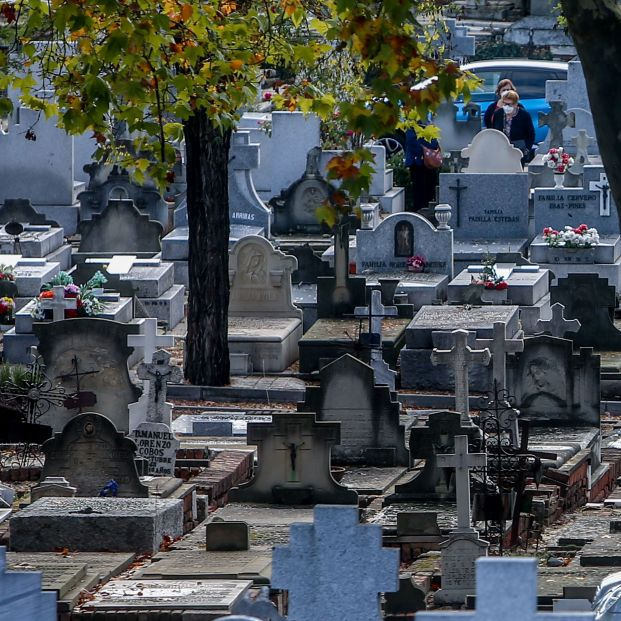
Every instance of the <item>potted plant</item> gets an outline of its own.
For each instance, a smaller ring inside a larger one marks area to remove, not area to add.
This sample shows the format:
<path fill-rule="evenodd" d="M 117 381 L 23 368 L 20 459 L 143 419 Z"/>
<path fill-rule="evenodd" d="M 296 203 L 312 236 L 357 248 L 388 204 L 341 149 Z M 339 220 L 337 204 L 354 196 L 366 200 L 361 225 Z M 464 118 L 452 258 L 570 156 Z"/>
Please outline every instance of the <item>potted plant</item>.
<path fill-rule="evenodd" d="M 595 253 L 594 249 L 599 243 L 599 235 L 597 229 L 593 228 L 589 228 L 587 224 L 582 224 L 577 227 L 566 226 L 561 230 L 557 230 L 551 227 L 545 227 L 543 230 L 543 238 L 549 246 L 548 254 L 550 262 L 560 263 L 564 262 L 587 263 L 593 263 L 595 259 Z"/>
<path fill-rule="evenodd" d="M 484 290 L 481 295 L 481 299 L 487 302 L 491 302 L 497 304 L 506 301 L 508 296 L 508 284 L 502 276 L 498 275 L 495 265 L 495 257 L 488 255 L 483 259 L 483 271 L 476 276 L 471 276 L 471 284 L 478 285 Z"/>
<path fill-rule="evenodd" d="M 543 156 L 542 161 L 554 170 L 554 178 L 555 184 L 554 188 L 562 188 L 563 184 L 564 176 L 568 168 L 573 165 L 574 160 L 568 153 L 564 152 L 563 147 L 558 147 L 556 148 L 552 148 Z"/>

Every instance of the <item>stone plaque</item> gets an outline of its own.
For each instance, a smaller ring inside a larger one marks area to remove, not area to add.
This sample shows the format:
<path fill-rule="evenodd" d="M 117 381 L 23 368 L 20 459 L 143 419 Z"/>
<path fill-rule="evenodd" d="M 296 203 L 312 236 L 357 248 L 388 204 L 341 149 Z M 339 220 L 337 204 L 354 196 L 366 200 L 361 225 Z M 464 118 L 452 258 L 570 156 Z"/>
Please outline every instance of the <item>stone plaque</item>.
<path fill-rule="evenodd" d="M 118 483 L 118 496 L 127 497 L 148 497 L 148 489 L 139 480 L 134 461 L 136 446 L 133 441 L 118 432 L 113 423 L 107 417 L 94 413 L 85 413 L 74 417 L 59 434 L 44 443 L 42 449 L 45 455 L 45 461 L 42 473 L 42 479 L 49 476 L 63 476 L 77 488 L 76 497 L 98 497 L 101 489 L 112 479 Z"/>
<path fill-rule="evenodd" d="M 153 475 L 163 475 L 174 476 L 176 451 L 180 443 L 171 432 L 169 427 L 165 423 L 143 422 L 132 432 L 131 436 L 136 444 L 138 455 L 147 459 L 149 463 L 148 474 Z"/>

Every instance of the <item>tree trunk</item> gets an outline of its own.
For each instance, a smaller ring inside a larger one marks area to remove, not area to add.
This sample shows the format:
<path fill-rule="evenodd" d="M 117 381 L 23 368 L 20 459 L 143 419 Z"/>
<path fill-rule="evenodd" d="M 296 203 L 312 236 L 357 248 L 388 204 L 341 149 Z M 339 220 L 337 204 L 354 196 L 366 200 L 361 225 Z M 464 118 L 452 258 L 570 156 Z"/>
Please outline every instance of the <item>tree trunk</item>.
<path fill-rule="evenodd" d="M 186 380 L 195 385 L 223 386 L 229 383 L 228 320 L 229 289 L 228 268 L 229 218 L 228 185 L 228 162 L 231 131 L 219 130 L 209 119 L 204 110 L 198 110 L 184 124 L 187 159 L 187 212 L 189 232 L 189 294 L 184 372 Z"/>
<path fill-rule="evenodd" d="M 569 32 L 573 40 L 583 67 L 595 128 L 596 137 L 613 196 L 621 219 L 621 108 L 618 103 L 621 99 L 621 64 L 617 61 L 621 50 L 621 8 L 615 0 L 561 0 L 562 10 L 567 20 Z"/>

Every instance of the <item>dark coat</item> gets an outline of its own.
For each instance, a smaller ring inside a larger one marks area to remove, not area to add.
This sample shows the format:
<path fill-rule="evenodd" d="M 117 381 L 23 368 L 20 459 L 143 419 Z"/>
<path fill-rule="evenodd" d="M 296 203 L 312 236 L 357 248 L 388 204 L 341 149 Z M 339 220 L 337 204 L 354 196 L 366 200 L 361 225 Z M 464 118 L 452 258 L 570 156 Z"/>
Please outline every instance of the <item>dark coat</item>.
<path fill-rule="evenodd" d="M 512 121 L 509 138 L 510 142 L 515 145 L 517 141 L 524 141 L 526 148 L 530 150 L 534 144 L 535 136 L 535 131 L 531 116 L 524 108 L 519 108 Z M 499 108 L 493 113 L 492 122 L 492 128 L 500 131 L 504 131 L 504 124 L 505 114 L 503 108 Z"/>
<path fill-rule="evenodd" d="M 416 132 L 412 129 L 408 129 L 406 132 L 405 157 L 405 164 L 407 167 L 424 165 L 423 158 L 423 145 L 428 148 L 435 149 L 439 149 L 439 142 L 435 139 L 428 141 L 422 138 L 418 138 Z"/>
<path fill-rule="evenodd" d="M 494 102 L 489 105 L 484 114 L 484 126 L 489 129 L 493 127 L 492 122 L 492 118 L 496 108 L 498 101 L 498 97 Z M 519 108 L 524 109 L 524 107 L 521 103 L 517 103 Z"/>

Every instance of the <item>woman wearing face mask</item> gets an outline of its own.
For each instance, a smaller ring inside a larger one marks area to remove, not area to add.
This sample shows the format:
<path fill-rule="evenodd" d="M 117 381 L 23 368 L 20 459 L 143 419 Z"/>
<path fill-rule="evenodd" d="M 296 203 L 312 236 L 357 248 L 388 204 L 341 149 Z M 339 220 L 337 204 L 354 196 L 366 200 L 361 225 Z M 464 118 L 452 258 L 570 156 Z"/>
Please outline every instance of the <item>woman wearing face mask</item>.
<path fill-rule="evenodd" d="M 503 95 L 510 91 L 515 91 L 517 90 L 510 79 L 503 79 L 499 81 L 495 91 L 496 101 L 489 105 L 484 114 L 484 124 L 485 128 L 492 128 L 492 116 L 496 109 L 502 106 L 501 101 Z"/>
<path fill-rule="evenodd" d="M 518 148 L 523 152 L 522 165 L 526 164 L 532 160 L 534 155 L 533 147 L 535 136 L 535 132 L 531 116 L 524 108 L 519 106 L 519 97 L 516 91 L 511 90 L 503 95 L 501 99 L 501 107 L 497 108 L 492 117 L 492 128 L 503 132 L 514 146 Z"/>

